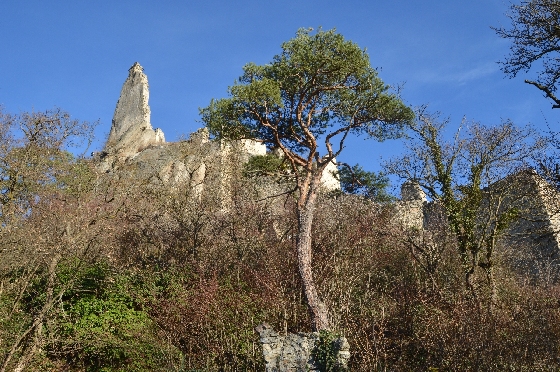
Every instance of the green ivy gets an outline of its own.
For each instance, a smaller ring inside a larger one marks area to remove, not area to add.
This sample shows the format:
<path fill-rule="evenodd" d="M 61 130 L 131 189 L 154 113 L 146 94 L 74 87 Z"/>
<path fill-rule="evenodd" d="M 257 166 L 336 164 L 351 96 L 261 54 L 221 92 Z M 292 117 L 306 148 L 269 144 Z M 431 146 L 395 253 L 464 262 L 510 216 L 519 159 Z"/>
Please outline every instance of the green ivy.
<path fill-rule="evenodd" d="M 319 333 L 319 338 L 316 342 L 312 354 L 316 366 L 320 372 L 343 372 L 347 370 L 338 364 L 338 354 L 340 350 L 337 340 L 342 336 L 337 333 L 325 330 L 321 330 Z"/>
<path fill-rule="evenodd" d="M 88 371 L 150 371 L 164 368 L 162 360 L 169 357 L 178 359 L 178 352 L 174 350 L 166 350 L 158 342 L 153 323 L 148 314 L 132 297 L 135 289 L 127 275 L 113 273 L 106 264 L 99 263 L 89 267 L 82 272 L 76 285 L 65 294 L 62 309 L 57 320 L 57 324 L 51 330 L 59 341 L 52 345 L 53 350 L 74 350 L 65 356 L 74 361 L 74 365 L 81 365 Z"/>

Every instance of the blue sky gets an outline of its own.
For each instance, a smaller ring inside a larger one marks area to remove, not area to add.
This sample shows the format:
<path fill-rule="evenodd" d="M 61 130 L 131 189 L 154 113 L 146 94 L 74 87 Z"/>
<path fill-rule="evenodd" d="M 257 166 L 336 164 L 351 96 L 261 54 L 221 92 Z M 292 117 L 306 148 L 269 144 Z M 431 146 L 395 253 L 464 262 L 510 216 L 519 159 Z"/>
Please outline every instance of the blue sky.
<path fill-rule="evenodd" d="M 520 125 L 531 123 L 546 130 L 546 123 L 555 124 L 557 113 L 536 88 L 523 83 L 524 75 L 513 79 L 506 78 L 496 62 L 503 59 L 509 51 L 509 42 L 498 37 L 489 26 L 509 26 L 509 19 L 505 16 L 510 2 L 503 0 L 429 0 L 357 1 L 309 0 L 169 1 L 125 0 L 75 1 L 1 0 L 0 42 L 2 46 L 0 61 L 0 102 L 7 112 L 44 110 L 58 106 L 81 120 L 100 120 L 95 147 L 100 149 L 110 128 L 113 112 L 129 67 L 138 60 L 149 78 L 152 125 L 163 129 L 168 141 L 200 128 L 198 108 L 208 105 L 211 98 L 225 97 L 227 88 L 241 73 L 245 62 L 268 63 L 280 50 L 280 43 L 292 38 L 299 27 L 333 28 L 368 51 L 373 66 L 379 68 L 380 76 L 388 85 L 403 85 L 402 97 L 410 106 L 428 105 L 430 111 L 439 111 L 457 126 L 463 117 L 491 125 L 507 118 Z M 359 139 L 352 141 L 339 160 L 362 164 L 367 170 L 379 170 L 380 156 L 387 158 L 400 152 L 404 145 L 399 141 L 377 142 Z"/>

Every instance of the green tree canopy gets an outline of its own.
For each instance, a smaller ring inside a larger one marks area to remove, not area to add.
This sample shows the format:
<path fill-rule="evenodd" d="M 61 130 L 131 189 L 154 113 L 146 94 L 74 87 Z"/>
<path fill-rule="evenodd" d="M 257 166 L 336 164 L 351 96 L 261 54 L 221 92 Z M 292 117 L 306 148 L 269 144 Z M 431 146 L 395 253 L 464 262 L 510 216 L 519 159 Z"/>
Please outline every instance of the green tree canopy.
<path fill-rule="evenodd" d="M 367 53 L 355 44 L 333 30 L 313 32 L 309 29 L 300 29 L 294 38 L 282 44 L 282 53 L 274 57 L 271 63 L 259 66 L 251 62 L 243 67 L 243 75 L 228 90 L 229 98 L 213 100 L 208 107 L 201 109 L 202 120 L 213 134 L 221 138 L 254 138 L 272 147 L 280 147 L 296 165 L 304 166 L 317 153 L 319 137 L 323 139 L 330 159 L 341 152 L 346 136 L 350 133 L 361 134 L 366 133 L 381 140 L 393 137 L 399 133 L 402 125 L 413 118 L 413 113 L 378 76 L 376 70 L 371 67 Z M 336 136 L 338 146 L 332 146 Z"/>
<path fill-rule="evenodd" d="M 390 183 L 389 179 L 383 172 L 377 173 L 364 170 L 359 164 L 352 166 L 340 166 L 338 169 L 341 186 L 342 190 L 347 193 L 361 195 L 369 199 L 379 202 L 387 202 L 392 201 L 396 199 L 387 192 L 387 188 Z"/>
<path fill-rule="evenodd" d="M 311 230 L 316 198 L 324 169 L 343 151 L 345 140 L 349 134 L 366 134 L 380 140 L 397 136 L 405 124 L 413 120 L 414 114 L 389 87 L 379 78 L 375 69 L 371 67 L 367 53 L 351 41 L 347 41 L 334 30 L 324 31 L 320 29 L 314 34 L 311 29 L 300 29 L 294 38 L 282 44 L 282 53 L 274 56 L 272 62 L 261 66 L 251 63 L 244 66 L 244 73 L 228 91 L 230 97 L 212 101 L 208 107 L 201 109 L 202 120 L 213 134 L 219 138 L 233 139 L 252 138 L 265 144 L 270 148 L 279 149 L 287 161 L 295 178 L 298 223 L 297 244 L 298 266 L 311 316 L 313 330 L 329 329 L 328 311 L 319 298 L 312 276 Z"/>

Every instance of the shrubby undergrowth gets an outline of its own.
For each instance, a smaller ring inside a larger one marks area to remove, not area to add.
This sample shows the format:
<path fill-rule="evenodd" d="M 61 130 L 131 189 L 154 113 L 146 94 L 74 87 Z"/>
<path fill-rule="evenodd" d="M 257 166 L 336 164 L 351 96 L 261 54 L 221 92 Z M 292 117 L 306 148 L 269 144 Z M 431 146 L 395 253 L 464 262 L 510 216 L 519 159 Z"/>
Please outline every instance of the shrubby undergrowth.
<path fill-rule="evenodd" d="M 0 301 L 2 342 L 0 350 L 9 371 L 24 361 L 31 370 L 121 371 L 142 370 L 213 371 L 262 371 L 264 366 L 255 326 L 265 320 L 281 332 L 306 331 L 309 319 L 296 269 L 293 200 L 287 197 L 257 202 L 239 185 L 228 208 L 209 198 L 198 200 L 182 190 L 170 190 L 152 185 L 121 185 L 112 180 L 106 186 L 100 181 L 98 191 L 71 198 L 63 193 L 38 202 L 31 216 L 0 237 L 2 261 L 2 287 Z M 559 321 L 558 287 L 528 282 L 502 265 L 499 271 L 499 304 L 490 312 L 488 304 L 478 303 L 464 290 L 461 265 L 453 240 L 442 225 L 429 232 L 405 231 L 392 221 L 391 205 L 378 205 L 360 197 L 341 195 L 322 197 L 314 228 L 314 267 L 319 287 L 333 315 L 334 328 L 348 338 L 352 353 L 350 371 L 395 370 L 547 370 L 558 367 Z M 429 259 L 412 251 L 409 239 L 429 239 L 421 234 L 437 236 L 438 248 Z"/>
<path fill-rule="evenodd" d="M 123 177 L 97 176 L 89 163 L 66 157 L 63 173 L 53 172 L 49 179 L 14 179 L 14 191 L 2 207 L 11 214 L 0 227 L 0 371 L 24 370 L 81 371 L 263 371 L 264 363 L 255 326 L 265 321 L 281 333 L 309 331 L 310 320 L 297 270 L 294 199 L 289 196 L 259 200 L 252 193 L 252 177 L 232 181 L 229 203 L 218 200 L 209 189 L 200 197 L 186 190 Z M 544 278 L 529 277 L 508 267 L 512 252 L 527 252 L 520 247 L 507 247 L 507 254 L 495 253 L 497 301 L 492 301 L 481 282 L 475 298 L 464 286 L 464 271 L 454 237 L 442 221 L 434 220 L 429 230 L 405 229 L 394 222 L 392 204 L 377 204 L 362 197 L 339 194 L 320 197 L 313 230 L 314 272 L 319 290 L 331 312 L 334 331 L 346 336 L 351 346 L 350 371 L 553 370 L 560 368 L 558 357 L 560 342 L 560 286 Z M 32 155 L 34 143 L 21 145 Z"/>

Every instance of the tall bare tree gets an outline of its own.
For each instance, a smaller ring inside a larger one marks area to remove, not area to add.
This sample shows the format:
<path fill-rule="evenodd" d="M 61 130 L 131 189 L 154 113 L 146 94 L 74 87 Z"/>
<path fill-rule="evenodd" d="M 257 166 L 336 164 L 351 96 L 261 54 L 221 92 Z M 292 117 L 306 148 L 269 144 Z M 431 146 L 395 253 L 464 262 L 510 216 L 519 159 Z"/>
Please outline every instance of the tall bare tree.
<path fill-rule="evenodd" d="M 404 179 L 415 179 L 431 199 L 440 205 L 457 240 L 458 249 L 463 263 L 465 283 L 466 288 L 477 298 L 475 281 L 478 271 L 483 271 L 488 281 L 492 303 L 496 300 L 496 287 L 494 278 L 495 254 L 498 239 L 515 219 L 520 216 L 522 204 L 513 201 L 523 199 L 523 190 L 515 180 L 504 180 L 507 176 L 527 167 L 528 163 L 544 145 L 543 141 L 533 138 L 537 134 L 529 127 L 521 128 L 508 121 L 495 126 L 487 126 L 477 123 L 465 123 L 456 134 L 453 141 L 445 141 L 444 130 L 449 122 L 445 120 L 440 122 L 437 116 L 420 110 L 417 121 L 409 127 L 412 135 L 408 144 L 409 152 L 403 156 L 387 163 L 386 167 L 389 173 L 395 174 Z"/>
<path fill-rule="evenodd" d="M 560 74 L 560 0 L 525 0 L 517 4 L 511 4 L 508 16 L 511 20 L 511 28 L 497 27 L 493 28 L 500 37 L 511 40 L 510 55 L 501 63 L 503 72 L 513 78 L 520 72 L 528 72 L 535 64 L 540 63 L 536 80 L 526 79 L 525 82 L 536 87 L 543 92 L 546 97 L 554 102 L 552 108 L 560 108 L 560 99 L 556 95 Z"/>

